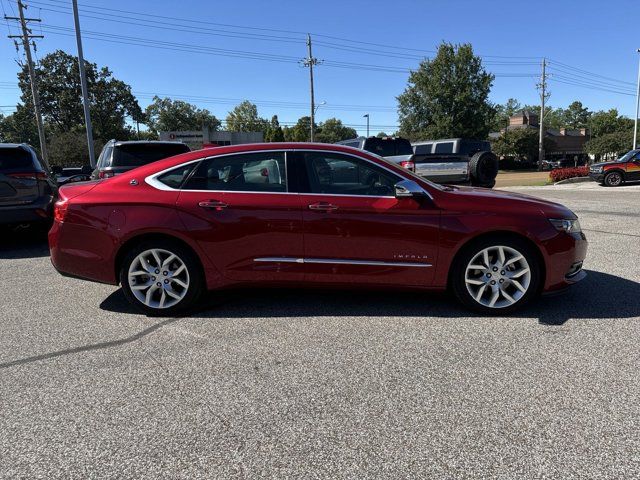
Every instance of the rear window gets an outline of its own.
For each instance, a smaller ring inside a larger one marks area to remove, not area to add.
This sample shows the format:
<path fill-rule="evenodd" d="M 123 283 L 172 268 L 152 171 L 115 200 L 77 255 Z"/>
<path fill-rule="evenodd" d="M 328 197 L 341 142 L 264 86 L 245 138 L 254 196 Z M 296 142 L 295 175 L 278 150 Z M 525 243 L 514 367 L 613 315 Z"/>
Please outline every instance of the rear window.
<path fill-rule="evenodd" d="M 453 142 L 445 142 L 441 143 L 437 143 L 435 147 L 435 153 L 438 154 L 452 154 L 453 152 L 453 146 L 454 146 Z"/>
<path fill-rule="evenodd" d="M 33 170 L 34 168 L 32 158 L 30 153 L 22 148 L 0 148 L 0 171 L 4 171 L 20 169 L 26 169 Z"/>
<path fill-rule="evenodd" d="M 383 157 L 397 156 L 402 155 L 413 155 L 413 150 L 410 143 L 407 139 L 402 139 L 398 138 L 394 139 L 374 138 L 370 138 L 365 141 L 364 150 L 369 151 Z"/>
<path fill-rule="evenodd" d="M 145 165 L 159 160 L 190 151 L 187 145 L 177 143 L 175 144 L 125 144 L 116 146 L 114 149 L 112 166 L 121 166 L 132 167 Z"/>

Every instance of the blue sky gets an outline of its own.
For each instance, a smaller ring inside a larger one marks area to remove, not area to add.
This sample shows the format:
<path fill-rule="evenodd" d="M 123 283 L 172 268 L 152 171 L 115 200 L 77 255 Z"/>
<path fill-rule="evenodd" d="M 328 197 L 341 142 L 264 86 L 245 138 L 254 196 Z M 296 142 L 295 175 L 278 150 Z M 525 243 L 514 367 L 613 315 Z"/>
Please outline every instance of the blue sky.
<path fill-rule="evenodd" d="M 484 1 L 472 0 L 320 1 L 289 0 L 183 1 L 156 0 L 122 1 L 79 0 L 86 59 L 111 69 L 116 77 L 131 85 L 143 108 L 155 93 L 188 100 L 222 118 L 242 99 L 256 101 L 260 115 L 269 118 L 276 113 L 284 125 L 308 114 L 309 89 L 308 70 L 295 63 L 306 55 L 305 32 L 311 32 L 314 43 L 314 56 L 325 62 L 315 69 L 317 103 L 327 102 L 318 108 L 317 121 L 336 116 L 364 133 L 364 113 L 370 113 L 372 133 L 394 131 L 397 125 L 396 96 L 405 89 L 409 68 L 415 68 L 422 56 L 430 56 L 440 41 L 469 42 L 485 60 L 487 69 L 497 75 L 491 94 L 492 101 L 503 102 L 511 96 L 525 103 L 537 103 L 536 85 L 543 55 L 550 60 L 550 105 L 565 106 L 577 98 L 592 110 L 614 108 L 631 117 L 635 111 L 635 86 L 638 64 L 640 2 L 631 0 L 595 1 Z M 28 16 L 42 17 L 42 27 L 34 24 L 34 33 L 46 36 L 37 42 L 39 57 L 58 48 L 76 54 L 70 0 L 25 0 L 29 6 Z M 0 44 L 0 112 L 9 113 L 18 99 L 16 49 L 5 33 L 18 34 L 17 28 L 3 23 Z M 17 10 L 15 0 L 0 0 L 5 13 L 13 16 Z"/>

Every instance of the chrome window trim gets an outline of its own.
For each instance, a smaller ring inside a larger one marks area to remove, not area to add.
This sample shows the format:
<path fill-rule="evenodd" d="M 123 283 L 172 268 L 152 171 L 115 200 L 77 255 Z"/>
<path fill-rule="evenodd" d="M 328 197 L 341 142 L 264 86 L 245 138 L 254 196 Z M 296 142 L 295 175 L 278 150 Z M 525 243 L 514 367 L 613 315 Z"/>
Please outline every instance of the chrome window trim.
<path fill-rule="evenodd" d="M 144 181 L 152 187 L 162 191 L 189 192 L 206 193 L 210 192 L 217 193 L 240 193 L 288 195 L 309 195 L 359 198 L 397 198 L 394 196 L 358 195 L 340 194 L 329 194 L 306 192 L 290 192 L 288 171 L 286 171 L 286 192 L 245 191 L 227 190 L 205 190 L 179 189 L 171 188 L 156 179 L 163 174 L 176 168 L 194 163 L 206 161 L 215 158 L 220 158 L 228 156 L 255 153 L 262 153 L 283 152 L 285 157 L 285 169 L 287 169 L 287 152 L 316 152 L 333 153 L 353 157 L 369 163 L 405 180 L 410 179 L 386 167 L 357 154 L 346 152 L 327 149 L 311 149 L 291 148 L 289 149 L 281 149 L 249 151 L 226 153 L 228 154 L 213 155 L 193 160 L 173 166 L 145 177 Z M 423 189 L 429 198 L 433 201 L 433 197 L 429 191 L 423 187 Z"/>
<path fill-rule="evenodd" d="M 369 260 L 318 258 L 305 258 L 283 257 L 259 257 L 254 259 L 254 262 L 273 263 L 287 263 L 310 264 L 328 264 L 351 265 L 374 266 L 416 267 L 421 268 L 432 267 L 432 264 L 425 263 L 405 262 L 390 262 Z"/>

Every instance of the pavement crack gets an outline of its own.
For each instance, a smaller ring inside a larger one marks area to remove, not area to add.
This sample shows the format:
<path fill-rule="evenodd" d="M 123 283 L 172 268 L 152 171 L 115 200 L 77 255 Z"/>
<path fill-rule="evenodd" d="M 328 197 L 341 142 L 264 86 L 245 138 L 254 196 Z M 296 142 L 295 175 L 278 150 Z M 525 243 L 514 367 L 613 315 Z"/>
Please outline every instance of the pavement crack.
<path fill-rule="evenodd" d="M 632 234 L 616 232 L 612 232 L 608 231 L 593 229 L 587 229 L 583 228 L 583 232 L 584 231 L 607 234 L 624 236 L 631 237 L 640 238 L 640 234 Z"/>

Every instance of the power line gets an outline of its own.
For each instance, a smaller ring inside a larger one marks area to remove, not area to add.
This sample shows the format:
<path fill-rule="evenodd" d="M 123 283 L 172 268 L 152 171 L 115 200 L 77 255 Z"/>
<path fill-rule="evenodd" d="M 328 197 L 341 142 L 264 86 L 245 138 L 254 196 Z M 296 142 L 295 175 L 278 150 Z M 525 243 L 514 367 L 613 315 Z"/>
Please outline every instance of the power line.
<path fill-rule="evenodd" d="M 616 78 L 606 76 L 569 65 L 553 60 L 549 63 L 552 65 L 556 65 L 588 75 L 591 77 L 595 76 L 601 78 L 608 80 L 612 82 L 620 83 L 632 86 L 635 86 L 635 84 L 631 82 L 623 81 Z"/>
<path fill-rule="evenodd" d="M 170 21 L 169 25 L 175 25 L 176 20 L 184 23 L 203 24 L 209 26 L 214 25 L 245 30 L 264 31 L 297 35 L 302 36 L 297 38 L 278 36 L 272 36 L 270 37 L 302 42 L 308 33 L 299 31 L 258 27 L 242 25 L 211 22 L 185 18 L 175 17 L 124 10 L 91 5 L 86 3 L 81 3 L 82 10 L 87 9 L 91 14 L 101 15 L 101 12 L 106 11 L 127 14 L 124 18 L 129 19 L 131 15 L 142 16 L 144 21 L 150 22 L 147 18 L 149 17 L 161 19 Z M 315 37 L 321 37 L 355 44 L 386 48 L 392 50 L 411 51 L 415 52 L 433 54 L 438 52 L 432 50 L 420 49 L 404 46 L 392 45 L 356 40 L 313 32 L 310 33 Z M 538 60 L 540 56 L 519 56 L 497 55 L 480 55 L 481 57 L 492 58 L 510 59 L 531 60 Z M 69 4 L 62 0 L 37 0 L 37 4 L 46 1 L 55 4 Z"/>

